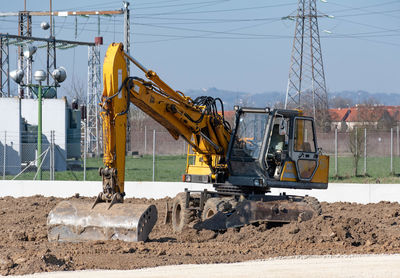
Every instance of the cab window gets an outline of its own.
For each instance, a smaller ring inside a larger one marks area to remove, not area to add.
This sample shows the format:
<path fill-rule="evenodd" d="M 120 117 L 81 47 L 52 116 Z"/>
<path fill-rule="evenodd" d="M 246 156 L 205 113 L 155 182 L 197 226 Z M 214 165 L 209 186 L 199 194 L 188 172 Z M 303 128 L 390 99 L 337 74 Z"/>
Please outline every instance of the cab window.
<path fill-rule="evenodd" d="M 313 122 L 312 120 L 304 119 L 296 119 L 295 125 L 294 140 L 294 151 L 299 152 L 309 152 L 314 153 L 316 150 L 315 140 L 314 135 L 314 129 Z"/>
<path fill-rule="evenodd" d="M 241 158 L 246 157 L 254 159 L 257 159 L 260 153 L 261 148 L 265 132 L 265 128 L 268 120 L 269 114 L 265 113 L 243 113 L 240 117 L 240 119 L 237 127 L 237 131 L 233 147 L 232 158 Z"/>

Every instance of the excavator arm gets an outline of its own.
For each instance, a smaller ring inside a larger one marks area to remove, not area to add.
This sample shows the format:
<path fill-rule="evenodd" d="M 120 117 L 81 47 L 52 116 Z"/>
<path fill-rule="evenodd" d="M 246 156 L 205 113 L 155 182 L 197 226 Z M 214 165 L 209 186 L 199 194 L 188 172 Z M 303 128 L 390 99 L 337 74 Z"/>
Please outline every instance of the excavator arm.
<path fill-rule="evenodd" d="M 103 68 L 103 76 L 104 88 L 101 105 L 102 109 L 101 116 L 103 123 L 103 140 L 104 156 L 103 161 L 105 167 L 100 169 L 103 182 L 103 190 L 99 195 L 94 205 L 100 202 L 111 202 L 110 206 L 117 202 L 122 202 L 124 194 L 125 159 L 127 113 L 131 102 L 167 129 L 173 138 L 177 139 L 182 136 L 192 147 L 194 152 L 200 155 L 203 162 L 209 166 L 211 173 L 216 172 L 214 160 L 216 155 L 223 158 L 226 156 L 231 135 L 231 130 L 223 115 L 217 113 L 216 100 L 210 97 L 204 97 L 194 100 L 171 88 L 153 71 L 147 69 L 136 60 L 123 51 L 123 46 L 119 43 L 113 43 L 107 50 Z M 147 80 L 136 77 L 127 77 L 127 60 L 131 62 L 144 72 Z"/>

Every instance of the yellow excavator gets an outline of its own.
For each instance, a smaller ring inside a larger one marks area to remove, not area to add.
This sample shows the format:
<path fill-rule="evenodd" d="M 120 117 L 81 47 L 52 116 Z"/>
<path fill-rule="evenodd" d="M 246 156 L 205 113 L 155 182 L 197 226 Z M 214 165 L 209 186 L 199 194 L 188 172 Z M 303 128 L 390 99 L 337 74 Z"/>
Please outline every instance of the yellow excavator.
<path fill-rule="evenodd" d="M 282 194 L 278 196 L 269 195 L 271 188 L 304 189 L 326 189 L 328 185 L 329 158 L 318 149 L 314 120 L 298 110 L 241 107 L 235 106 L 236 115 L 233 129 L 224 117 L 223 103 L 221 99 L 203 96 L 193 99 L 171 88 L 153 71 L 148 69 L 124 51 L 122 43 L 113 43 L 108 47 L 103 66 L 103 91 L 101 104 L 103 128 L 104 167 L 99 170 L 103 187 L 93 204 L 80 199 L 61 201 L 48 215 L 48 237 L 50 241 L 76 241 L 116 239 L 128 241 L 146 241 L 157 220 L 157 208 L 153 205 L 124 203 L 124 189 L 127 117 L 130 103 L 135 105 L 167 129 L 174 139 L 182 138 L 188 142 L 191 150 L 188 154 L 187 165 L 183 178 L 183 182 L 212 184 L 215 190 L 191 191 L 186 189 L 176 196 L 171 204 L 167 204 L 165 223 L 172 223 L 174 232 L 180 232 L 186 227 L 198 229 L 222 230 L 260 222 L 287 223 L 293 221 L 306 220 L 321 213 L 319 202 L 315 198 Z M 127 76 L 127 64 L 128 60 L 145 73 L 146 79 Z"/>

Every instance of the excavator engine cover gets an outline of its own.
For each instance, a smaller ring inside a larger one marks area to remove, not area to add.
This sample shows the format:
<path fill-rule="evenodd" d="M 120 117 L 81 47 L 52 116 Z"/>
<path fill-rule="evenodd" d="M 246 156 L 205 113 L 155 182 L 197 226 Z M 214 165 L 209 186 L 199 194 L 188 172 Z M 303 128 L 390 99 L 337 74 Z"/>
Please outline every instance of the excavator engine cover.
<path fill-rule="evenodd" d="M 157 208 L 153 205 L 147 205 L 124 203 L 120 203 L 114 204 L 110 209 L 108 203 L 99 203 L 92 210 L 92 204 L 90 201 L 76 200 L 66 200 L 59 203 L 49 214 L 47 219 L 48 233 L 48 241 L 77 242 L 91 240 L 121 240 L 131 242 L 142 241 L 146 241 L 151 231 L 157 220 Z"/>

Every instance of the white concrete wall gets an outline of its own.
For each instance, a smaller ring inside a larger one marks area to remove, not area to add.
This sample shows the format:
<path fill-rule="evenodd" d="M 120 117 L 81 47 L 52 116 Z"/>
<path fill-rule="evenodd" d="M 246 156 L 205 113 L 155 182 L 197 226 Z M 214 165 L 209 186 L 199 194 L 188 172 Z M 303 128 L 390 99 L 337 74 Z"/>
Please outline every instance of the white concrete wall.
<path fill-rule="evenodd" d="M 8 196 L 19 197 L 38 195 L 61 197 L 70 197 L 77 193 L 81 195 L 90 197 L 97 196 L 102 189 L 102 185 L 100 181 L 89 181 L 85 182 L 81 181 L 39 181 L 17 180 L 16 181 L 0 180 L 0 197 Z M 209 190 L 213 189 L 211 185 L 177 182 L 125 182 L 125 192 L 127 197 L 148 198 L 153 198 L 155 199 L 167 197 L 174 197 L 177 193 L 182 192 L 186 188 L 193 190 L 202 190 L 206 188 Z"/>
<path fill-rule="evenodd" d="M 17 98 L 0 98 L 0 176 L 3 172 L 4 135 L 4 131 L 7 131 L 6 173 L 14 175 L 18 174 L 21 170 L 21 152 L 23 148 L 21 141 L 21 116 L 30 124 L 33 125 L 38 125 L 38 106 L 37 99 L 22 99 L 21 101 Z M 57 171 L 66 171 L 66 142 L 67 120 L 66 99 L 44 99 L 42 107 L 43 131 L 44 136 L 43 141 L 43 151 L 47 148 L 50 140 L 50 131 L 55 130 L 55 143 L 58 147 L 55 153 L 55 165 Z M 31 158 L 35 159 L 36 143 L 28 146 L 24 146 L 24 150 L 31 153 Z M 49 159 L 48 156 L 43 165 L 46 170 L 48 167 Z M 27 151 L 25 147 L 29 148 Z"/>
<path fill-rule="evenodd" d="M 363 204 L 372 203 L 377 203 L 381 201 L 400 202 L 400 184 L 369 184 L 337 183 L 330 183 L 327 190 L 294 190 L 272 189 L 272 194 L 278 194 L 284 192 L 289 195 L 298 195 L 302 196 L 307 195 L 315 197 L 320 201 L 333 202 L 354 202 Z"/>
<path fill-rule="evenodd" d="M 333 202 L 353 202 L 365 204 L 383 201 L 400 202 L 400 184 L 347 184 L 331 183 L 327 190 L 283 190 L 273 189 L 271 194 L 278 194 L 284 192 L 295 195 L 307 195 L 317 197 L 320 201 Z M 101 189 L 101 182 L 60 181 L 6 181 L 0 180 L 0 197 L 9 196 L 17 197 L 38 195 L 61 197 L 69 197 L 77 193 L 83 196 L 97 196 Z M 178 193 L 184 191 L 184 187 L 193 190 L 202 190 L 206 188 L 213 191 L 212 185 L 177 182 L 126 182 L 125 186 L 125 190 L 127 197 L 150 198 L 158 199 L 166 196 L 173 197 Z"/>
<path fill-rule="evenodd" d="M 0 177 L 3 173 L 4 156 L 4 151 L 5 131 L 7 131 L 6 138 L 6 143 L 7 147 L 6 152 L 6 174 L 14 175 L 20 172 L 21 168 L 20 147 L 21 149 L 20 140 L 20 115 L 19 117 L 20 109 L 20 104 L 18 98 L 1 98 L 0 101 Z"/>

